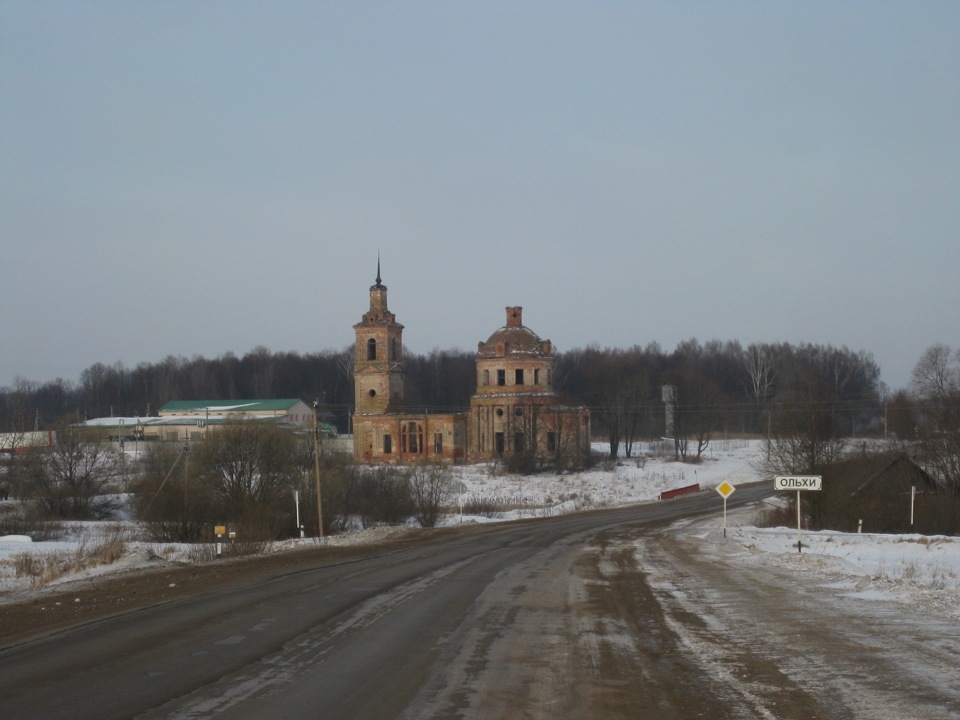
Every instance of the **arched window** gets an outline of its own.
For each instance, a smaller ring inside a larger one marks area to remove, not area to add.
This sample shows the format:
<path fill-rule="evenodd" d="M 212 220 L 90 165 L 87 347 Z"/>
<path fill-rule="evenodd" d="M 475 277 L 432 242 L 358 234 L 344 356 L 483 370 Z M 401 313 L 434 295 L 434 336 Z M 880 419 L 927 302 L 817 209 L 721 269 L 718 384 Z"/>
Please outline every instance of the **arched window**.
<path fill-rule="evenodd" d="M 401 425 L 401 452 L 406 453 L 421 453 L 423 446 L 423 425 L 416 422 L 403 422 Z"/>
<path fill-rule="evenodd" d="M 370 338 L 367 342 L 367 360 L 376 360 L 377 356 L 377 346 L 376 339 Z"/>

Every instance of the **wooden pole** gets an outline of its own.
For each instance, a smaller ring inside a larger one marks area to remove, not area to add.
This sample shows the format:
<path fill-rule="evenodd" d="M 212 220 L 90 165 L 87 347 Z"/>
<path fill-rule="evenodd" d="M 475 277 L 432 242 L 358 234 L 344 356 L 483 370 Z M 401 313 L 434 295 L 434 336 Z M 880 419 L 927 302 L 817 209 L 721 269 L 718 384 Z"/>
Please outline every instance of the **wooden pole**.
<path fill-rule="evenodd" d="M 318 406 L 318 402 L 314 400 L 314 444 L 315 466 L 315 479 L 317 500 L 318 522 L 318 537 L 324 537 L 322 509 L 320 466 L 320 452 L 319 429 L 317 413 Z"/>

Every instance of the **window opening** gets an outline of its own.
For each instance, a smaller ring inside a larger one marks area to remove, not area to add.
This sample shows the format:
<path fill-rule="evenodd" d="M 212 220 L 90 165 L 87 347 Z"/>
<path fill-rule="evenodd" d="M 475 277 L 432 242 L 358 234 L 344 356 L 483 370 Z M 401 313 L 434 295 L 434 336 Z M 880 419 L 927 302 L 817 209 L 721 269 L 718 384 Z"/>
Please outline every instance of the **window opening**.
<path fill-rule="evenodd" d="M 505 369 L 497 369 L 497 386 L 505 386 L 506 382 L 505 377 Z"/>
<path fill-rule="evenodd" d="M 383 439 L 383 450 L 384 454 L 392 454 L 392 438 L 390 434 L 384 434 Z"/>
<path fill-rule="evenodd" d="M 375 338 L 370 338 L 367 342 L 367 360 L 376 360 L 377 356 L 377 344 Z"/>
<path fill-rule="evenodd" d="M 524 385 L 524 370 L 521 368 L 517 368 L 515 371 L 515 385 Z"/>
<path fill-rule="evenodd" d="M 401 433 L 401 452 L 415 454 L 420 452 L 423 445 L 423 426 L 414 421 L 402 424 Z"/>

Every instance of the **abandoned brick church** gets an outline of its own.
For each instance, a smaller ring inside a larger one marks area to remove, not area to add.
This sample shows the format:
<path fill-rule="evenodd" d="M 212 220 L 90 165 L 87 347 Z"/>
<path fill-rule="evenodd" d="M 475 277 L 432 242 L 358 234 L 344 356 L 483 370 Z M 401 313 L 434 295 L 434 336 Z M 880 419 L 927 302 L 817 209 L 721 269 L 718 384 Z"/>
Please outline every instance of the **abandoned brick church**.
<path fill-rule="evenodd" d="M 522 307 L 506 307 L 506 324 L 478 345 L 476 360 L 477 386 L 468 410 L 452 413 L 409 412 L 404 403 L 403 327 L 387 306 L 387 287 L 382 284 L 378 263 L 376 282 L 370 289 L 370 306 L 355 328 L 355 411 L 353 422 L 355 460 L 376 463 L 413 463 L 421 461 L 470 462 L 489 460 L 524 453 L 540 458 L 575 464 L 590 453 L 590 414 L 586 408 L 563 406 L 553 387 L 553 349 L 550 340 L 542 340 L 522 322 Z"/>

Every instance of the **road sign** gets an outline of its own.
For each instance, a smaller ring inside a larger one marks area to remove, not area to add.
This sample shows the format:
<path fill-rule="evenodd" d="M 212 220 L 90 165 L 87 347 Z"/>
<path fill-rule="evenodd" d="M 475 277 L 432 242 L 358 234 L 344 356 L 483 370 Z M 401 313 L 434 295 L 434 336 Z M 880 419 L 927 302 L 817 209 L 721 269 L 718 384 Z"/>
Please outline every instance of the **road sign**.
<path fill-rule="evenodd" d="M 822 476 L 777 476 L 775 479 L 775 489 L 781 491 L 795 491 L 808 490 L 817 491 L 821 490 Z"/>
<path fill-rule="evenodd" d="M 723 534 L 726 538 L 726 526 L 727 528 L 726 518 L 727 498 L 735 491 L 735 487 L 727 481 L 723 481 L 720 485 L 716 487 L 716 491 L 722 496 L 724 504 L 723 519 Z"/>
<path fill-rule="evenodd" d="M 720 485 L 716 487 L 716 491 L 726 500 L 735 490 L 735 487 L 727 481 L 723 481 Z"/>
<path fill-rule="evenodd" d="M 822 480 L 822 476 L 775 476 L 775 489 L 779 491 L 797 491 L 797 500 L 796 504 L 797 512 L 797 543 L 798 553 L 802 553 L 801 526 L 801 491 L 817 491 L 821 490 Z"/>

